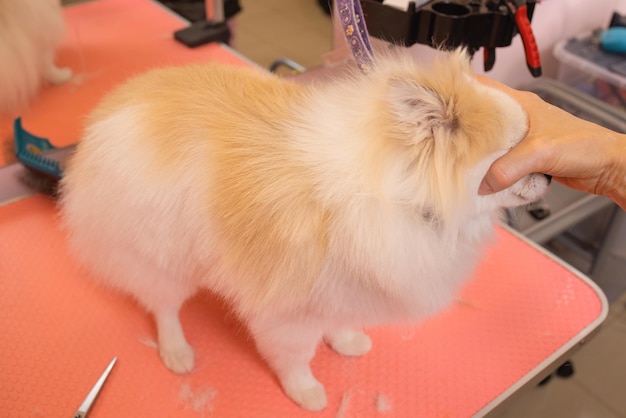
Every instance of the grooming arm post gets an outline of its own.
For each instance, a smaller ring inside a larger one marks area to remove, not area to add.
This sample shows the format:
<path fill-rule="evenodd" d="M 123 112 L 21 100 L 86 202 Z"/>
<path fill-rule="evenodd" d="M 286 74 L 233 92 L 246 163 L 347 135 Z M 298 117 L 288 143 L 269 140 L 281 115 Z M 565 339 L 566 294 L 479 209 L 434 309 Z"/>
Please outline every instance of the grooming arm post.
<path fill-rule="evenodd" d="M 225 22 L 224 5 L 223 0 L 205 0 L 205 4 L 206 18 L 207 21 L 211 21 L 217 23 Z"/>

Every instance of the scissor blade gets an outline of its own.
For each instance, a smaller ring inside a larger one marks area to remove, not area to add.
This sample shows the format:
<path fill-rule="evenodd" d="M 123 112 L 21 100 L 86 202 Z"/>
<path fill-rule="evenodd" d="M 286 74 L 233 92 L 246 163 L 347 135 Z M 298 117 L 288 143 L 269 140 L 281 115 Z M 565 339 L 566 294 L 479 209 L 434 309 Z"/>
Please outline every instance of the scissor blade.
<path fill-rule="evenodd" d="M 76 412 L 73 416 L 73 418 L 84 418 L 87 414 L 92 405 L 103 386 L 105 382 L 117 360 L 117 357 L 114 357 L 98 380 Z"/>

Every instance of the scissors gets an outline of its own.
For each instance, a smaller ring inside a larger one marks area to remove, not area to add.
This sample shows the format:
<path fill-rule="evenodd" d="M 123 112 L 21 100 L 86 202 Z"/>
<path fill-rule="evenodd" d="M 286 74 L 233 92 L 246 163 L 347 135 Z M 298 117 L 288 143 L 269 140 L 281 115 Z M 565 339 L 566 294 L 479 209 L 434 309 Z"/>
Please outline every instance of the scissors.
<path fill-rule="evenodd" d="M 102 388 L 105 382 L 117 360 L 117 357 L 114 357 L 98 380 L 82 403 L 79 407 L 77 411 L 72 415 L 72 418 L 85 418 Z"/>

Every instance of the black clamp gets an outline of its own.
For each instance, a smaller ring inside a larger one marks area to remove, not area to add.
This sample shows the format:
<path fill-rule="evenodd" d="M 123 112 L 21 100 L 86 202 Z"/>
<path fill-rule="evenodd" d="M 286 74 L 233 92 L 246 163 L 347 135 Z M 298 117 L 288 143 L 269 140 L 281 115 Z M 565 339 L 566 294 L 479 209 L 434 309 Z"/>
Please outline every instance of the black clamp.
<path fill-rule="evenodd" d="M 363 10 L 369 33 L 375 37 L 398 44 L 408 46 L 418 43 L 437 48 L 449 49 L 465 46 L 472 55 L 481 47 L 485 50 L 484 62 L 486 70 L 492 69 L 495 59 L 495 48 L 509 46 L 517 33 L 521 34 L 530 71 L 536 77 L 542 73 L 538 50 L 530 25 L 536 0 L 433 0 L 417 8 L 415 2 L 410 2 L 406 11 L 382 4 L 382 0 L 361 0 Z"/>

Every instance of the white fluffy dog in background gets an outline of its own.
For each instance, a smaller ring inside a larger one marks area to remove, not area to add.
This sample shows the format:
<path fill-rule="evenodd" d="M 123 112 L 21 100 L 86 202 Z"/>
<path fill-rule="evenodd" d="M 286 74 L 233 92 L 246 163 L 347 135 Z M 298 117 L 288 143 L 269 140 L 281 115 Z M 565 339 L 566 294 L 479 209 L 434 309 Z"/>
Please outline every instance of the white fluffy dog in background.
<path fill-rule="evenodd" d="M 44 83 L 60 84 L 71 79 L 72 71 L 68 68 L 58 68 L 55 64 L 55 49 L 63 38 L 65 28 L 60 0 L 0 0 L 0 114 L 6 112 L 15 112 L 26 105 L 34 96 Z"/>

